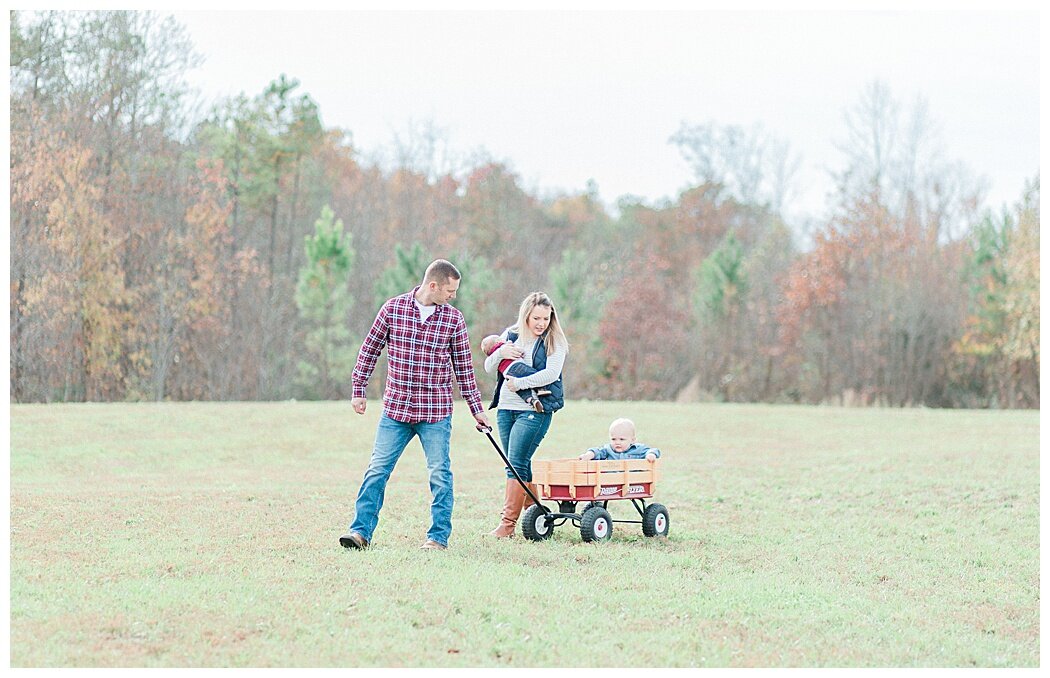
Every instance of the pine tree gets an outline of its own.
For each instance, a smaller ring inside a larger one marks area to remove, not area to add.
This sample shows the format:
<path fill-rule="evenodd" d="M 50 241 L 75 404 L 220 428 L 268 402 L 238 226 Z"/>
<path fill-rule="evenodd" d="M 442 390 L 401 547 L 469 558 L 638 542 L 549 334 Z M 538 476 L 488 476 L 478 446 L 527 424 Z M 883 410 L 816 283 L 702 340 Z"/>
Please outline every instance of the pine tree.
<path fill-rule="evenodd" d="M 745 258 L 743 248 L 731 230 L 715 251 L 702 262 L 696 273 L 697 283 L 695 294 L 700 344 L 704 349 L 704 355 L 701 361 L 702 371 L 706 376 L 701 382 L 710 387 L 716 377 L 721 396 L 727 401 L 731 399 L 732 382 L 741 370 L 737 342 L 742 330 L 740 326 L 743 319 L 744 303 L 748 288 L 745 271 Z"/>
<path fill-rule="evenodd" d="M 429 254 L 420 243 L 415 242 L 410 249 L 405 248 L 399 243 L 395 245 L 395 260 L 391 265 L 384 269 L 375 287 L 375 299 L 377 308 L 387 300 L 410 291 L 419 284 L 426 268 L 432 260 Z"/>
<path fill-rule="evenodd" d="M 747 285 L 744 273 L 744 255 L 742 246 L 731 231 L 716 250 L 703 261 L 698 271 L 698 300 L 702 315 L 719 319 L 723 319 L 732 316 L 739 306 L 747 290 Z"/>
<path fill-rule="evenodd" d="M 347 320 L 352 303 L 348 290 L 349 277 L 354 257 L 351 234 L 345 233 L 342 221 L 337 219 L 329 206 L 325 205 L 315 225 L 315 235 L 305 237 L 307 261 L 300 270 L 296 294 L 296 301 L 300 315 L 307 329 L 305 339 L 306 359 L 299 362 L 300 385 L 306 397 L 336 398 L 349 382 L 356 355 L 356 347 L 348 329 Z"/>

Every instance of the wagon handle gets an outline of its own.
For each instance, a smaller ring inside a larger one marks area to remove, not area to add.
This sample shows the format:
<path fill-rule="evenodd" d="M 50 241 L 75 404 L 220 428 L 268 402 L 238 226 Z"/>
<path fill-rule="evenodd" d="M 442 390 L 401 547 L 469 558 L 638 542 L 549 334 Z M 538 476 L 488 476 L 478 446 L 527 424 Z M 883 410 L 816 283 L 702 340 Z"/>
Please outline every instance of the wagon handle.
<path fill-rule="evenodd" d="M 476 427 L 478 431 L 484 433 L 514 476 L 517 481 L 537 506 L 540 506 L 544 513 L 550 513 L 550 510 L 544 506 L 530 488 L 528 484 L 524 482 L 518 473 L 491 434 L 492 427 L 478 423 Z"/>

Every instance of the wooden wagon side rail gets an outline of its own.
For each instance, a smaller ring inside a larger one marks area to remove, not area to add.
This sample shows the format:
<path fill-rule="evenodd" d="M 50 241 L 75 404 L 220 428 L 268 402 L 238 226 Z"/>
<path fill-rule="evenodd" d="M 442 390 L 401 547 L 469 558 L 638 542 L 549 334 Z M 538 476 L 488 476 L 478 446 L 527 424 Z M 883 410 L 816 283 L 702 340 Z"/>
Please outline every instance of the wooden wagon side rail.
<path fill-rule="evenodd" d="M 577 459 L 533 460 L 533 482 L 539 487 L 543 499 L 566 501 L 594 500 L 599 501 L 616 499 L 645 498 L 653 496 L 659 475 L 659 459 L 651 462 L 644 459 L 632 460 L 620 460 L 584 461 Z"/>

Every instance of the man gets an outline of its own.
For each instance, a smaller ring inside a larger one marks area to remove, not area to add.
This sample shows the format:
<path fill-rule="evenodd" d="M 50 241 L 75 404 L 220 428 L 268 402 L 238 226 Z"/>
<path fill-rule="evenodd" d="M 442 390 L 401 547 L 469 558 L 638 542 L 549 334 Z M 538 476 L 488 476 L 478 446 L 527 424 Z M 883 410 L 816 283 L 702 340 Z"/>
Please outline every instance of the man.
<path fill-rule="evenodd" d="M 453 373 L 477 423 L 489 427 L 472 367 L 466 324 L 461 312 L 447 303 L 456 297 L 461 275 L 450 262 L 439 259 L 428 265 L 422 283 L 410 292 L 393 298 L 384 303 L 363 343 L 352 375 L 353 393 L 351 404 L 356 413 L 364 414 L 367 402 L 365 395 L 366 387 L 382 349 L 387 346 L 388 371 L 384 396 L 384 408 L 378 427 L 371 460 L 358 493 L 354 518 L 347 533 L 338 540 L 344 548 L 366 549 L 371 542 L 383 502 L 386 484 L 399 457 L 414 436 L 419 436 L 426 458 L 432 497 L 432 524 L 421 548 L 444 550 L 449 542 L 453 502 L 453 487 L 449 453 L 452 412 L 452 379 Z"/>

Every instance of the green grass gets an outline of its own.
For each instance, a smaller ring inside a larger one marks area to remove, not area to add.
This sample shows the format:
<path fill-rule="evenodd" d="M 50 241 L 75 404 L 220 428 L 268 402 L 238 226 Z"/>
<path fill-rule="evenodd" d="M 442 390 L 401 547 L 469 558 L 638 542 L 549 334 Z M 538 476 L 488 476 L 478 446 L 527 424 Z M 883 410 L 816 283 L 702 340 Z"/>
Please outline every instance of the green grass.
<path fill-rule="evenodd" d="M 571 525 L 560 526 L 551 541 L 493 540 L 484 534 L 496 524 L 503 491 L 502 464 L 485 437 L 473 430 L 464 404 L 458 401 L 453 437 L 456 500 L 451 548 L 446 552 L 419 551 L 430 519 L 422 449 L 414 440 L 395 470 L 371 551 L 353 552 L 339 547 L 368 458 L 380 407 L 374 400 L 364 418 L 353 414 L 348 403 L 12 405 L 11 410 L 11 666 L 391 666 L 396 667 L 549 666 L 1039 666 L 1039 413 L 821 408 L 783 406 L 573 402 L 557 416 L 539 458 L 569 457 L 603 440 L 610 419 L 629 414 L 640 426 L 640 439 L 665 451 L 656 499 L 670 509 L 670 538 L 646 539 L 637 525 L 616 525 L 611 543 L 586 545 Z M 613 518 L 635 517 L 629 503 L 612 502 Z"/>

